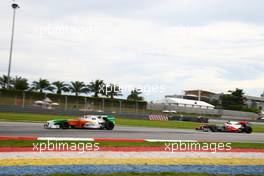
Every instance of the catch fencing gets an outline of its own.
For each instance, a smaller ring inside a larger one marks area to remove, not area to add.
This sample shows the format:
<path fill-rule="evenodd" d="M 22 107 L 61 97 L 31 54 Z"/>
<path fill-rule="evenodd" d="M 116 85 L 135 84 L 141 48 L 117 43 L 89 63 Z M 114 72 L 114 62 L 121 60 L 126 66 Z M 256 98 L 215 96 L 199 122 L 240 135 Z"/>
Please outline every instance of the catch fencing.
<path fill-rule="evenodd" d="M 55 109 L 62 109 L 66 111 L 68 110 L 85 111 L 106 111 L 119 113 L 124 112 L 145 113 L 146 111 L 147 102 L 143 101 L 131 101 L 123 99 L 100 98 L 94 97 L 81 96 L 65 95 L 60 95 L 48 93 L 31 92 L 23 91 L 5 90 L 1 89 L 0 92 L 0 105 L 12 105 L 24 107 L 30 106 L 34 105 L 36 101 L 41 101 L 48 98 L 58 105 L 55 107 L 49 107 Z"/>
<path fill-rule="evenodd" d="M 148 120 L 148 114 L 143 114 L 145 113 L 140 114 L 132 113 L 127 112 L 115 113 L 108 111 L 101 112 L 91 111 L 82 111 L 70 109 L 66 110 L 62 109 L 44 109 L 40 107 L 30 106 L 24 106 L 24 107 L 13 105 L 0 105 L 0 112 L 7 112 L 24 113 L 43 114 L 57 115 L 80 116 L 88 114 L 92 115 L 111 114 L 112 114 L 119 117 L 137 119 L 141 119 Z"/>

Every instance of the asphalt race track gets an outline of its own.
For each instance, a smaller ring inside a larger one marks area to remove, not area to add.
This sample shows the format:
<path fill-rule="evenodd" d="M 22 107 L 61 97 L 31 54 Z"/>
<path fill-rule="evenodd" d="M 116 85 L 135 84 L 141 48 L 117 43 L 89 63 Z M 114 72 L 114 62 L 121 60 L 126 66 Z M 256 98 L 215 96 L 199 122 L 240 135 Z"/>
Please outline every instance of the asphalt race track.
<path fill-rule="evenodd" d="M 157 128 L 139 127 L 117 126 L 112 131 L 102 130 L 78 129 L 65 129 L 67 130 L 59 129 L 43 129 L 43 123 L 35 123 L 13 122 L 0 122 L 0 136 L 25 136 L 48 137 L 76 137 L 99 138 L 120 138 L 143 139 L 154 139 L 187 140 L 210 141 L 215 141 L 238 142 L 264 142 L 264 133 L 254 133 L 250 134 L 238 133 L 223 133 L 201 132 L 193 130 L 175 129 Z"/>

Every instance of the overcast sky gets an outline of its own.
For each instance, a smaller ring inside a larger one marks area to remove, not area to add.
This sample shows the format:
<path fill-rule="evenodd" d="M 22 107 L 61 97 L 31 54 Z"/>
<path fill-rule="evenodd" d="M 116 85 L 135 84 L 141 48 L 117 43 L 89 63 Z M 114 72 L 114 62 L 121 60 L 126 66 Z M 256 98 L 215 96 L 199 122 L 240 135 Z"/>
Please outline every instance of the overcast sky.
<path fill-rule="evenodd" d="M 161 86 L 160 92 L 155 90 L 151 93 L 145 93 L 146 100 L 151 100 L 160 98 L 167 94 L 179 94 L 186 89 L 201 89 L 219 92 L 224 92 L 237 88 L 243 88 L 248 95 L 259 95 L 263 92 L 264 86 L 264 0 L 146 0 L 76 0 L 72 1 L 52 0 L 17 0 L 21 7 L 17 11 L 16 26 L 12 67 L 12 76 L 19 75 L 34 80 L 40 78 L 45 78 L 51 81 L 62 80 L 67 82 L 77 80 L 88 83 L 92 80 L 100 79 L 126 86 Z M 11 28 L 12 10 L 10 6 L 12 0 L 0 0 L 0 74 L 7 74 Z"/>

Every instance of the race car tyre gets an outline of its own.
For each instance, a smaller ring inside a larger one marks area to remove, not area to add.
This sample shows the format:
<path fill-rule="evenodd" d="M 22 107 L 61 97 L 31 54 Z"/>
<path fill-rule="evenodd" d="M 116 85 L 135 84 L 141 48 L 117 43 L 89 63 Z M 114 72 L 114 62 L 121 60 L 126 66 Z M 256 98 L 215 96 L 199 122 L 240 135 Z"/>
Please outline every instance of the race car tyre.
<path fill-rule="evenodd" d="M 217 127 L 215 126 L 211 126 L 210 129 L 211 132 L 217 132 Z"/>
<path fill-rule="evenodd" d="M 203 128 L 203 132 L 209 132 L 211 130 L 208 128 Z"/>
<path fill-rule="evenodd" d="M 69 124 L 67 123 L 62 123 L 60 126 L 60 128 L 64 129 L 68 129 L 69 128 Z"/>
<path fill-rule="evenodd" d="M 48 124 L 44 124 L 44 128 L 47 129 L 48 128 Z"/>
<path fill-rule="evenodd" d="M 244 129 L 244 132 L 249 134 L 252 133 L 253 129 L 252 131 L 252 127 L 248 126 L 247 125 Z"/>
<path fill-rule="evenodd" d="M 114 127 L 114 123 L 110 121 L 106 121 L 105 124 L 105 129 L 110 130 L 112 130 Z"/>

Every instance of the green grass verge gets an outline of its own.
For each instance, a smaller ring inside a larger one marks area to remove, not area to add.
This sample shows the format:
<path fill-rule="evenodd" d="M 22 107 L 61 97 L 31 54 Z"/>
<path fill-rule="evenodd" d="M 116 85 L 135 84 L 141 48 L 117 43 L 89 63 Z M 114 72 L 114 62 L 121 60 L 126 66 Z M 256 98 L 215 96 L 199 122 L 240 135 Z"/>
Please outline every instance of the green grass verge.
<path fill-rule="evenodd" d="M 128 119 L 120 117 L 117 117 L 116 124 L 119 125 L 135 126 L 142 127 L 148 127 L 169 128 L 190 129 L 194 129 L 202 124 L 194 122 L 173 121 L 152 121 L 146 120 L 132 119 Z M 19 113 L 0 113 L 0 120 L 7 121 L 23 121 L 44 122 L 53 119 L 64 119 L 77 118 L 74 116 L 52 115 L 39 114 Z M 253 125 L 253 131 L 256 132 L 264 132 L 264 125 Z"/>
<path fill-rule="evenodd" d="M 206 114 L 190 113 L 179 112 L 175 113 L 164 113 L 159 110 L 146 110 L 145 114 L 146 113 L 156 114 L 160 114 L 169 115 L 167 114 L 172 115 L 177 115 L 181 116 L 179 115 L 187 116 L 196 117 L 200 116 L 205 117 L 209 117 L 214 118 L 221 117 L 221 115 L 210 114 Z"/>
<path fill-rule="evenodd" d="M 152 147 L 156 146 L 159 147 L 165 147 L 165 143 L 163 142 L 98 142 L 100 147 L 105 147 L 109 146 L 114 147 L 133 147 L 137 146 Z M 3 140 L 1 141 L 0 142 L 0 147 L 32 147 L 33 145 L 33 143 L 46 143 L 47 145 L 47 141 L 43 141 L 23 140 Z M 231 146 L 233 148 L 243 148 L 260 149 L 264 149 L 264 143 L 243 143 L 233 142 Z M 62 142 L 73 143 L 94 143 L 96 142 L 77 141 L 64 141 Z M 57 141 L 49 141 L 54 143 Z"/>
<path fill-rule="evenodd" d="M 199 124 L 199 123 L 192 122 L 172 121 L 151 121 L 147 120 L 131 119 L 127 119 L 119 117 L 118 119 L 117 117 L 116 124 L 119 125 L 137 126 L 146 127 L 151 127 L 170 128 L 174 128 L 189 129 L 193 129 L 200 125 Z M 66 119 L 75 118 L 75 116 L 52 115 L 39 114 L 19 113 L 0 113 L 0 120 L 13 121 L 24 121 L 43 122 L 53 119 Z"/>
<path fill-rule="evenodd" d="M 194 122 L 176 121 L 154 121 L 144 120 L 132 119 L 118 118 L 117 120 L 117 124 L 122 125 L 134 126 L 147 127 L 153 127 L 166 128 L 170 128 L 187 129 L 194 129 L 200 126 L 202 124 L 200 123 Z M 253 129 L 253 132 L 263 133 L 264 131 L 264 125 L 252 125 Z"/>
<path fill-rule="evenodd" d="M 11 121 L 26 121 L 41 122 L 45 122 L 45 121 L 58 118 L 59 119 L 64 119 L 75 118 L 72 116 L 54 115 L 39 114 L 23 113 L 2 113 L 1 111 L 0 116 L 0 120 Z"/>
<path fill-rule="evenodd" d="M 117 118 L 116 123 L 120 125 L 134 126 L 143 127 L 151 127 L 168 128 L 172 128 L 189 129 L 194 129 L 200 125 L 202 124 L 194 122 L 175 121 L 153 121 L 147 120 L 131 119 L 121 118 Z"/>

